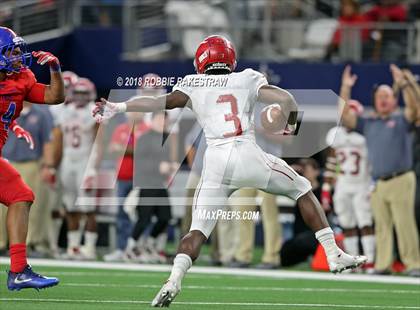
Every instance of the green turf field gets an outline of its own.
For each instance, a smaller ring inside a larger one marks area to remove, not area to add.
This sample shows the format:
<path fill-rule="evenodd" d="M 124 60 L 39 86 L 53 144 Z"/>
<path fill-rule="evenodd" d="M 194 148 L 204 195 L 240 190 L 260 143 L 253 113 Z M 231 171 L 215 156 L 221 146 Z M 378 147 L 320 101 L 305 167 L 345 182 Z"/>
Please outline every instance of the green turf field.
<path fill-rule="evenodd" d="M 420 309 L 420 285 L 350 282 L 292 279 L 279 279 L 244 276 L 190 273 L 184 281 L 183 290 L 171 307 L 175 309 L 209 309 L 213 310 L 224 309 L 369 309 Z M 46 267 L 38 267 L 35 271 L 60 278 L 61 282 L 59 286 L 38 292 L 34 290 L 26 290 L 18 292 L 8 292 L 5 285 L 5 273 L 0 277 L 0 310 L 69 309 L 75 310 L 94 309 L 151 309 L 150 303 L 168 273 L 132 271 Z M 6 269 L 3 264 L 0 270 Z"/>

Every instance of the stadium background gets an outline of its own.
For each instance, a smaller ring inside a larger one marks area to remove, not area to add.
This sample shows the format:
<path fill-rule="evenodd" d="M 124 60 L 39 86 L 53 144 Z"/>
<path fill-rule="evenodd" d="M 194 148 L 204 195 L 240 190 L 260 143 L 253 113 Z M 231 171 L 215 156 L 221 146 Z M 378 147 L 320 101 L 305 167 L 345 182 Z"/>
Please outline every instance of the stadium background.
<path fill-rule="evenodd" d="M 359 0 L 360 12 L 366 12 L 377 4 L 402 4 L 407 14 L 405 21 L 342 26 L 346 33 L 333 55 L 326 55 L 339 20 L 341 0 L 208 0 L 204 1 L 160 0 L 2 0 L 0 4 L 0 25 L 11 28 L 28 42 L 30 50 L 46 50 L 59 57 L 63 70 L 74 71 L 80 76 L 89 78 L 95 83 L 99 96 L 107 97 L 111 89 L 133 89 L 133 86 L 117 86 L 117 78 L 138 78 L 148 73 L 155 73 L 163 77 L 181 77 L 194 72 L 192 57 L 197 45 L 205 36 L 215 33 L 225 34 L 232 40 L 238 51 L 238 71 L 248 67 L 270 73 L 272 83 L 286 89 L 329 89 L 338 94 L 345 65 L 351 63 L 353 72 L 360 76 L 351 96 L 363 103 L 368 111 L 372 109 L 372 92 L 375 85 L 384 84 L 392 85 L 389 63 L 409 68 L 419 80 L 420 70 L 420 3 L 416 0 Z M 352 308 L 375 309 L 419 309 L 419 283 L 396 276 L 392 279 L 346 275 L 338 280 L 323 274 L 297 274 L 277 270 L 264 273 L 202 267 L 195 267 L 187 279 L 182 293 L 173 306 L 182 309 L 237 307 L 259 309 L 313 309 L 341 309 Z M 167 266 L 158 266 L 122 264 L 111 267 L 71 262 L 32 260 L 39 270 L 60 278 L 63 284 L 47 293 L 22 292 L 19 296 L 6 293 L 4 282 L 0 280 L 0 309 L 72 309 L 76 306 L 86 309 L 126 307 L 139 309 L 148 304 L 169 270 Z M 113 214 L 115 209 L 103 206 L 98 217 L 100 254 L 104 254 L 115 246 Z M 283 239 L 290 237 L 290 226 L 293 220 L 290 202 L 280 201 L 280 220 L 283 225 Z M 258 263 L 262 255 L 263 229 L 259 221 L 256 231 L 256 245 L 253 263 Z M 180 159 L 184 158 L 182 140 L 194 121 L 190 114 L 180 124 Z M 178 223 L 179 218 L 170 222 L 168 254 L 174 252 L 178 233 L 173 229 Z M 331 128 L 336 120 L 328 113 L 313 121 L 316 127 Z M 48 83 L 50 77 L 46 69 L 34 64 L 32 69 L 40 82 Z M 66 245 L 65 226 L 61 230 L 60 246 L 63 250 Z M 370 37 L 364 40 L 360 36 L 360 29 L 369 29 Z M 320 153 L 314 156 L 323 167 L 326 154 Z M 204 257 L 209 257 L 210 247 L 204 247 Z M 1 270 L 7 263 L 6 258 L 0 258 Z M 296 268 L 308 270 L 310 265 L 306 264 Z M 110 160 L 103 168 L 108 169 L 113 166 Z M 198 265 L 208 266 L 208 261 L 199 261 Z M 386 32 L 386 40 L 377 39 Z M 188 169 L 184 161 L 183 172 Z"/>
<path fill-rule="evenodd" d="M 340 12 L 340 1 L 328 0 L 249 0 L 229 1 L 219 0 L 209 1 L 125 0 L 79 1 L 49 0 L 27 0 L 23 1 L 2 1 L 0 11 L 1 24 L 12 28 L 26 39 L 31 50 L 47 50 L 58 56 L 64 70 L 70 70 L 95 82 L 99 97 L 108 95 L 111 89 L 133 88 L 133 86 L 117 86 L 117 78 L 137 78 L 151 72 L 164 77 L 180 77 L 194 72 L 192 57 L 196 45 L 207 35 L 215 33 L 225 34 L 234 41 L 238 52 L 238 71 L 249 67 L 267 72 L 271 75 L 273 83 L 287 89 L 330 89 L 338 94 L 343 67 L 351 62 L 353 70 L 359 77 L 359 81 L 353 89 L 352 97 L 363 103 L 368 109 L 372 107 L 372 91 L 374 86 L 383 83 L 392 85 L 392 78 L 389 72 L 389 63 L 394 62 L 410 69 L 415 73 L 420 72 L 420 11 L 418 1 L 389 1 L 403 4 L 407 11 L 406 21 L 365 24 L 347 27 L 350 35 L 344 38 L 335 56 L 327 58 L 326 53 L 337 25 Z M 370 42 L 364 42 L 356 35 L 362 27 L 377 30 L 397 33 L 392 36 L 399 45 L 394 54 L 384 53 L 386 47 Z M 33 64 L 32 69 L 40 81 L 47 83 L 49 78 L 48 72 L 39 66 Z M 382 1 L 360 0 L 361 11 L 366 11 Z M 184 136 L 193 121 L 189 118 L 180 124 Z M 335 120 L 321 117 L 317 124 L 330 126 Z M 262 243 L 261 229 L 257 229 L 257 242 Z M 323 164 L 324 156 L 317 154 L 316 158 Z"/>

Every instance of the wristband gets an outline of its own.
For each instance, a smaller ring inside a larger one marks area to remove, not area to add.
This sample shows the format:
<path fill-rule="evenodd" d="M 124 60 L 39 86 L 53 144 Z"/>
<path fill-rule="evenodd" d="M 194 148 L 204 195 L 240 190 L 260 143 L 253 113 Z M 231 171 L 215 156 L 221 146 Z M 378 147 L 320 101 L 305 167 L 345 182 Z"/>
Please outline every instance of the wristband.
<path fill-rule="evenodd" d="M 50 65 L 50 71 L 53 72 L 61 72 L 61 67 L 59 63 L 52 62 Z"/>
<path fill-rule="evenodd" d="M 120 103 L 116 103 L 116 109 L 118 113 L 125 113 L 127 110 L 127 104 L 124 102 L 118 102 Z"/>

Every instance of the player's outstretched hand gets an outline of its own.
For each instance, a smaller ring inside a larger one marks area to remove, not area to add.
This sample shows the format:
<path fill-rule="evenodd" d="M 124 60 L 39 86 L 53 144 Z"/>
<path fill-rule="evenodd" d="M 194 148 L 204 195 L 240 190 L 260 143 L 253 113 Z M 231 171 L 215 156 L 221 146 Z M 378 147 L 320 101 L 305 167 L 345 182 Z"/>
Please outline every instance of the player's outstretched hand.
<path fill-rule="evenodd" d="M 18 139 L 25 139 L 27 143 L 28 143 L 31 150 L 33 150 L 35 145 L 34 146 L 34 141 L 31 134 L 15 122 L 13 122 L 10 127 L 13 132 Z"/>
<path fill-rule="evenodd" d="M 57 71 L 61 70 L 60 69 L 60 63 L 58 58 L 51 53 L 50 52 L 40 51 L 35 51 L 31 54 L 36 58 L 38 58 L 37 63 L 41 65 L 48 64 L 52 70 Z"/>
<path fill-rule="evenodd" d="M 111 102 L 103 98 L 102 97 L 100 102 L 96 102 L 95 105 L 94 109 L 92 110 L 92 114 L 98 123 L 100 123 L 113 117 L 115 114 L 120 113 L 125 111 L 125 104 L 123 103 L 117 103 Z"/>

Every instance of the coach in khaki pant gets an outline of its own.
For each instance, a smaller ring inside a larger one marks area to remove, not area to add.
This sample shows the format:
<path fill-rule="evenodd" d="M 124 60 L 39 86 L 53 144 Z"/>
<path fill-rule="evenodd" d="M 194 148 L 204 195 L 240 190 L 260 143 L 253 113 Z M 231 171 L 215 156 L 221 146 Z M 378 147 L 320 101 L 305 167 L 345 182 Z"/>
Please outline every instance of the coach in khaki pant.
<path fill-rule="evenodd" d="M 414 172 L 411 171 L 387 180 L 379 180 L 372 194 L 371 201 L 375 219 L 376 240 L 379 245 L 375 266 L 377 270 L 388 270 L 393 262 L 393 232 L 392 228 L 394 224 L 397 235 L 397 240 L 401 257 L 408 270 L 412 270 L 420 267 L 420 260 L 418 244 L 418 235 L 416 225 L 414 219 L 414 207 L 416 180 Z"/>
<path fill-rule="evenodd" d="M 264 253 L 262 259 L 262 264 L 256 266 L 265 269 L 271 269 L 279 267 L 280 263 L 281 229 L 278 219 L 278 208 L 276 202 L 276 196 L 255 189 L 245 188 L 237 191 L 232 196 L 233 210 L 242 212 L 255 211 L 257 207 L 256 203 L 249 204 L 235 203 L 235 198 L 255 198 L 259 197 L 262 199 L 261 208 L 262 221 L 264 233 Z M 232 266 L 237 267 L 246 267 L 251 263 L 253 254 L 255 235 L 255 224 L 253 220 L 240 220 L 235 222 L 237 235 L 236 249 Z"/>
<path fill-rule="evenodd" d="M 420 277 L 420 253 L 418 233 L 415 221 L 414 210 L 415 188 L 416 184 L 414 172 L 412 170 L 413 163 L 412 154 L 412 142 L 411 129 L 417 113 L 416 89 L 407 79 L 406 75 L 396 66 L 391 65 L 390 69 L 394 79 L 394 84 L 402 91 L 405 104 L 404 111 L 398 111 L 397 96 L 394 89 L 387 85 L 380 85 L 373 94 L 375 111 L 375 115 L 365 116 L 356 116 L 347 106 L 343 106 L 343 124 L 347 127 L 355 130 L 366 137 L 369 161 L 375 183 L 371 199 L 375 224 L 375 232 L 377 248 L 375 266 L 376 274 L 389 274 L 393 260 L 393 227 L 395 227 L 400 255 L 407 269 L 407 274 L 416 277 Z M 342 86 L 341 93 L 346 101 L 350 99 L 350 91 L 358 76 L 350 74 L 350 67 L 346 67 L 342 79 Z"/>

